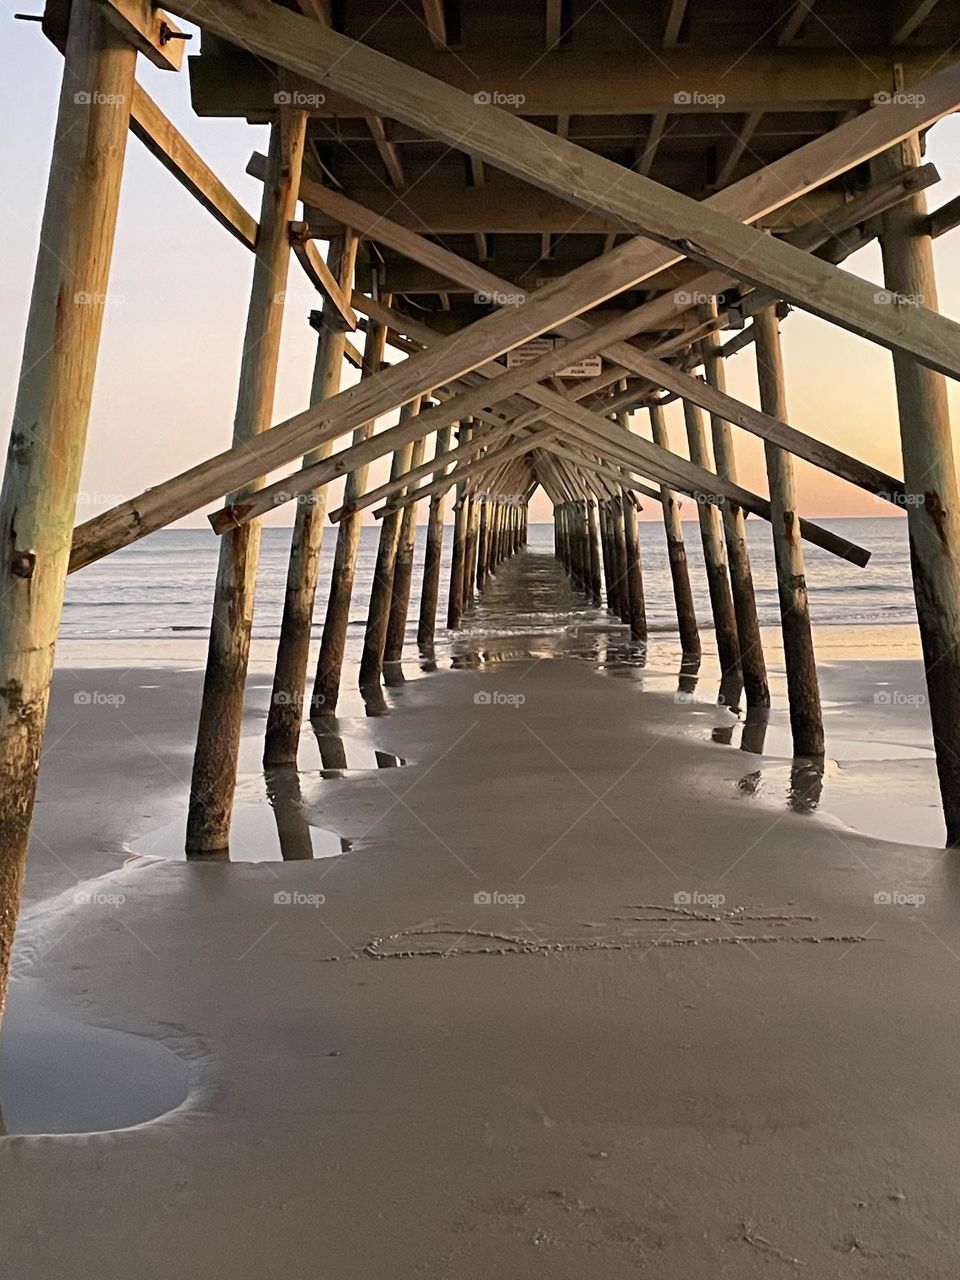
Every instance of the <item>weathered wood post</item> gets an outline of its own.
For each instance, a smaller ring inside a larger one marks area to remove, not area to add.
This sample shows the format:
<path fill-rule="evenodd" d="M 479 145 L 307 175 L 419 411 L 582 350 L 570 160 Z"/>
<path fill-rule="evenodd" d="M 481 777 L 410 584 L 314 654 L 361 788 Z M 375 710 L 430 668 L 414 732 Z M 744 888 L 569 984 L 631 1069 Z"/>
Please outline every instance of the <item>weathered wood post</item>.
<path fill-rule="evenodd" d="M 665 485 L 660 486 L 669 561 L 674 593 L 682 655 L 699 656 L 702 651 L 686 556 L 679 501 L 675 493 Z M 654 443 L 666 449 L 670 448 L 669 434 L 661 405 L 650 404 L 649 413 Z"/>
<path fill-rule="evenodd" d="M 722 681 L 740 681 L 740 653 L 734 608 L 727 566 L 726 552 L 716 494 L 702 494 L 698 496 L 698 515 L 709 594 L 715 630 Z M 713 471 L 713 464 L 707 441 L 704 417 L 701 408 L 684 398 L 683 407 L 690 460 L 706 470 Z"/>
<path fill-rule="evenodd" d="M 948 846 L 960 846 L 960 560 L 960 505 L 945 379 L 901 352 L 893 356 L 898 401 L 912 573 Z M 938 298 L 925 195 L 919 193 L 883 214 L 880 237 L 886 289 L 878 306 L 909 306 L 913 302 L 937 311 Z M 915 134 L 874 162 L 879 176 L 884 177 L 920 163 L 920 143 Z"/>
<path fill-rule="evenodd" d="M 186 827 L 186 851 L 195 855 L 228 849 L 251 633 L 260 539 L 260 522 L 256 519 L 222 534 Z M 296 210 L 303 155 L 306 113 L 282 107 L 272 124 L 234 424 L 233 444 L 252 444 L 259 433 L 270 426 L 277 373 L 285 288 L 290 257 L 289 224 Z M 228 502 L 240 502 L 260 481 L 230 496 Z"/>
<path fill-rule="evenodd" d="M 416 503 L 410 503 L 403 509 L 393 576 L 393 583 L 383 660 L 389 663 L 399 663 L 402 657 L 411 589 L 416 535 Z M 424 436 L 413 443 L 410 462 L 412 470 L 423 463 L 426 442 Z M 417 488 L 415 482 L 406 489 L 408 493 Z"/>
<path fill-rule="evenodd" d="M 587 532 L 591 598 L 596 607 L 602 604 L 602 568 L 599 541 L 599 535 L 596 499 L 591 499 L 587 504 Z"/>
<path fill-rule="evenodd" d="M 617 579 L 617 614 L 624 623 L 630 622 L 630 605 L 628 575 L 629 571 L 627 558 L 623 501 L 619 494 L 611 499 L 613 550 L 615 560 Z"/>
<path fill-rule="evenodd" d="M 0 1013 L 5 999 L 14 932 L 19 907 L 43 734 L 104 311 L 111 298 L 107 292 L 134 81 L 136 51 L 108 21 L 102 6 L 89 0 L 74 0 L 70 15 L 56 127 L 17 396 L 0 501 L 0 526 L 4 530 L 3 607 L 0 612 L 0 846 Z"/>
<path fill-rule="evenodd" d="M 478 529 L 476 568 L 476 580 L 477 590 L 482 592 L 486 581 L 487 571 L 489 525 L 489 500 L 487 495 L 481 495 Z"/>
<path fill-rule="evenodd" d="M 448 598 L 447 627 L 454 630 L 460 628 L 463 606 L 463 590 L 465 555 L 466 521 L 468 513 L 465 486 L 464 481 L 456 485 L 456 498 L 454 510 L 454 530 Z M 472 434 L 471 427 L 465 422 L 460 425 L 458 440 L 460 446 L 467 444 Z"/>
<path fill-rule="evenodd" d="M 271 701 L 265 730 L 264 765 L 296 763 L 303 713 L 313 616 L 325 524 L 327 485 L 312 493 L 303 495 L 298 500 L 292 536 Z M 337 310 L 326 304 L 322 312 L 312 312 L 311 321 L 319 334 L 310 403 L 316 404 L 339 393 L 347 329 Z M 331 239 L 327 264 L 348 295 L 351 287 L 358 244 L 357 236 L 351 233 Z M 328 456 L 333 446 L 331 441 L 305 456 L 302 464 L 307 467 Z"/>
<path fill-rule="evenodd" d="M 444 494 L 433 494 L 429 501 L 429 511 L 426 531 L 420 607 L 418 623 L 418 644 L 422 650 L 433 652 L 436 618 L 439 593 L 443 536 L 443 514 Z M 436 435 L 435 458 L 439 462 L 450 447 L 451 427 L 447 425 L 439 430 Z M 433 472 L 432 481 L 439 481 L 446 472 L 446 467 L 441 465 Z"/>
<path fill-rule="evenodd" d="M 359 687 L 364 690 L 380 685 L 393 590 L 395 569 L 404 509 L 397 505 L 397 498 L 403 493 L 402 489 L 388 503 L 380 525 L 377 556 L 373 577 L 358 680 Z M 390 479 L 395 480 L 411 469 L 413 445 L 411 441 L 397 449 L 392 456 Z M 419 400 L 401 408 L 400 415 L 401 422 L 407 420 L 419 411 Z"/>
<path fill-rule="evenodd" d="M 361 530 L 360 513 L 344 515 L 339 523 L 334 561 L 311 703 L 311 716 L 335 715 L 338 699 Z M 385 327 L 371 321 L 366 333 L 362 362 L 362 378 L 376 377 L 382 369 L 387 332 Z M 346 506 L 362 493 L 366 485 L 368 466 L 363 466 L 348 474 L 344 488 L 343 502 Z M 357 444 L 370 437 L 375 430 L 376 420 L 362 423 L 352 434 L 352 443 Z M 387 294 L 385 301 L 389 305 L 390 298 Z"/>
<path fill-rule="evenodd" d="M 728 500 L 722 504 L 722 518 L 739 643 L 744 690 L 748 708 L 765 708 L 770 706 L 770 695 L 757 610 L 755 592 L 746 536 L 746 523 L 742 508 Z M 719 478 L 734 483 L 738 480 L 732 429 L 730 424 L 719 416 L 711 414 L 711 431 L 716 469 Z M 714 335 L 702 344 L 706 382 L 720 391 L 726 391 L 724 363 L 718 337 Z M 716 315 L 716 306 L 714 302 L 707 310 L 707 317 Z"/>
<path fill-rule="evenodd" d="M 822 757 L 824 751 L 823 723 L 809 611 L 792 457 L 778 446 L 766 440 L 764 444 L 770 496 L 771 514 L 794 752 L 798 756 Z M 780 421 L 789 422 L 776 306 L 770 306 L 755 314 L 754 321 L 756 355 L 761 406 L 764 412 Z"/>
<path fill-rule="evenodd" d="M 628 617 L 632 638 L 645 641 L 648 633 L 646 615 L 637 506 L 632 493 L 623 488 L 621 497 L 624 525 L 627 579 Z"/>
<path fill-rule="evenodd" d="M 465 526 L 463 588 L 462 606 L 464 611 L 472 601 L 475 587 L 475 560 L 477 544 L 477 525 L 479 517 L 479 507 L 478 500 L 475 494 L 469 494 Z"/>
<path fill-rule="evenodd" d="M 610 534 L 610 516 L 609 503 L 607 499 L 598 499 L 598 517 L 600 542 L 602 557 L 606 602 L 606 607 L 609 612 L 618 612 L 617 605 L 617 593 L 616 568 L 612 553 L 612 546 Z"/>

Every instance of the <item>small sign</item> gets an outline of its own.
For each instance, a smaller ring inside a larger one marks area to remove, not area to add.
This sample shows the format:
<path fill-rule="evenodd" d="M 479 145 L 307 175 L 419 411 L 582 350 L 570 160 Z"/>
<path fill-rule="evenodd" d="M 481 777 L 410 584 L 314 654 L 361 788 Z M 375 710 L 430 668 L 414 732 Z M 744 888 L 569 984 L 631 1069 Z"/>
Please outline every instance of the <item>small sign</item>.
<path fill-rule="evenodd" d="M 554 350 L 557 345 L 556 339 L 542 337 L 527 341 L 507 352 L 506 365 L 508 369 L 517 368 L 534 361 Z M 602 371 L 602 361 L 599 354 L 583 359 L 557 372 L 557 376 L 564 378 L 592 378 L 600 375 Z"/>

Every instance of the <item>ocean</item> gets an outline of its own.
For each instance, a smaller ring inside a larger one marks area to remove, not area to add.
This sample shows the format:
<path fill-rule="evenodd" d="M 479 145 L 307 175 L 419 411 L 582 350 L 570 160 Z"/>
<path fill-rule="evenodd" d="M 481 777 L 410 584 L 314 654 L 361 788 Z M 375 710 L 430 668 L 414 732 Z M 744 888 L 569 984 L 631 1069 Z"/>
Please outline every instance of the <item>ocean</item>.
<path fill-rule="evenodd" d="M 197 638 L 208 633 L 217 558 L 218 538 L 206 529 L 182 529 L 158 532 L 70 576 L 60 635 L 67 640 Z M 814 625 L 878 626 L 915 623 L 905 518 L 851 518 L 820 521 L 823 525 L 870 549 L 873 557 L 863 570 L 806 543 L 809 594 Z M 254 636 L 268 641 L 279 633 L 291 530 L 268 527 L 263 533 Z M 651 631 L 669 633 L 676 629 L 671 583 L 662 524 L 643 520 L 640 527 L 648 620 Z M 775 626 L 779 620 L 772 542 L 767 522 L 752 517 L 747 524 L 761 626 Z M 376 557 L 379 526 L 363 527 L 351 618 L 352 636 L 363 630 Z M 709 625 L 708 596 L 696 521 L 683 525 L 695 594 L 705 627 Z M 337 533 L 331 525 L 325 533 L 314 626 L 315 635 L 321 631 Z M 419 529 L 407 639 L 415 639 L 424 533 Z M 553 552 L 553 525 L 546 523 L 529 526 L 529 550 L 545 554 Z M 453 529 L 445 528 L 438 634 L 442 628 Z M 539 629 L 536 619 L 523 618 L 524 629 Z M 557 621 L 546 616 L 538 621 L 545 630 Z"/>

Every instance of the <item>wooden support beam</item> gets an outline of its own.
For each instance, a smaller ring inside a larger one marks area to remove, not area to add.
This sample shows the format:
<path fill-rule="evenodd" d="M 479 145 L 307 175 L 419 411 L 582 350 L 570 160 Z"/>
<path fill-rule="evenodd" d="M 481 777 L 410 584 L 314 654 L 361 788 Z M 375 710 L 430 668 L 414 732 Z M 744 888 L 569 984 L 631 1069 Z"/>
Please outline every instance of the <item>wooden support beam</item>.
<path fill-rule="evenodd" d="M 772 515 L 772 523 L 794 756 L 821 758 L 824 753 L 824 730 L 813 642 L 792 460 L 789 454 L 770 441 L 764 442 Z M 787 416 L 783 366 L 776 309 L 772 306 L 759 312 L 755 318 L 757 366 L 761 405 L 770 416 L 781 419 Z"/>
<path fill-rule="evenodd" d="M 932 238 L 936 238 L 960 225 L 960 196 L 957 196 L 923 218 L 919 233 L 924 234 Z"/>
<path fill-rule="evenodd" d="M 136 62 L 136 48 L 121 37 L 98 4 L 74 2 L 66 38 L 59 105 L 16 401 L 0 500 L 0 526 L 4 530 L 0 627 L 0 774 L 0 1014 L 5 1000 L 15 928 L 20 902 L 57 634 L 61 616 L 71 527 L 74 518 L 103 319 L 110 300 L 108 286 Z M 78 85 L 89 93 L 89 102 L 79 100 Z"/>
<path fill-rule="evenodd" d="M 715 185 L 719 188 L 725 187 L 732 177 L 757 128 L 763 117 L 763 111 L 759 110 L 750 113 L 744 120 L 739 132 L 735 137 L 728 153 L 718 173 Z"/>
<path fill-rule="evenodd" d="M 291 222 L 289 229 L 290 244 L 307 277 L 324 298 L 338 314 L 340 322 L 349 332 L 357 329 L 357 317 L 348 300 L 349 296 L 322 258 L 312 240 L 308 238 L 306 223 Z"/>
<path fill-rule="evenodd" d="M 894 23 L 889 43 L 895 48 L 904 44 L 912 37 L 938 4 L 940 0 L 897 0 L 894 6 Z"/>
<path fill-rule="evenodd" d="M 728 48 L 678 48 L 668 58 L 644 57 L 640 75 L 637 61 L 644 53 L 635 40 L 625 38 L 617 49 L 573 41 L 563 47 L 561 68 L 556 58 L 533 59 L 529 42 L 502 39 L 470 49 L 467 58 L 440 56 L 424 40 L 390 52 L 393 57 L 473 96 L 479 86 L 517 86 L 526 100 L 514 109 L 525 117 L 553 117 L 566 113 L 582 117 L 650 115 L 669 103 L 673 112 L 704 116 L 702 102 L 672 104 L 678 89 L 695 86 L 704 94 L 724 94 L 723 111 L 740 114 L 756 109 L 788 113 L 860 110 L 881 87 L 888 86 L 891 64 L 902 60 L 906 83 L 912 87 L 934 67 L 944 65 L 955 55 L 948 39 L 933 47 L 858 49 L 856 58 L 838 42 L 831 48 L 811 49 L 755 48 L 736 58 Z M 189 61 L 193 106 L 198 115 L 257 117 L 273 109 L 277 83 L 274 69 L 252 53 L 239 67 L 237 48 L 227 58 L 206 53 Z M 379 114 L 396 119 L 388 108 L 370 108 L 358 95 L 326 86 L 322 99 L 310 108 L 313 117 L 341 121 Z M 178 13 L 205 26 L 213 22 L 201 0 L 181 0 L 175 7 Z M 306 70 L 289 81 L 290 90 L 317 95 L 318 76 Z M 239 30 L 231 43 L 254 48 Z"/>
<path fill-rule="evenodd" d="M 372 584 L 358 678 L 359 687 L 363 690 L 379 687 L 383 666 L 403 513 L 396 507 L 387 512 L 381 524 L 376 561 Z M 409 442 L 398 447 L 393 456 L 391 468 L 391 479 L 395 480 L 410 470 L 414 443 Z M 403 406 L 400 419 L 407 421 L 419 411 L 419 401 Z"/>
<path fill-rule="evenodd" d="M 636 172 L 645 177 L 649 175 L 658 149 L 666 128 L 667 114 L 666 110 L 658 110 L 652 114 L 650 127 L 643 150 L 637 158 L 634 165 Z"/>
<path fill-rule="evenodd" d="M 945 380 L 904 356 L 894 356 L 912 573 L 948 846 L 960 846 L 960 559 L 960 497 Z M 930 238 L 916 232 L 926 216 L 926 198 L 921 195 L 884 213 L 880 238 L 886 288 L 896 295 L 922 294 L 931 306 L 937 306 L 937 284 Z M 921 149 L 916 135 L 874 162 L 882 176 L 916 163 Z"/>
<path fill-rule="evenodd" d="M 388 138 L 384 122 L 380 116 L 370 116 L 366 121 L 393 188 L 403 190 L 407 185 L 404 171 L 398 149 Z"/>
<path fill-rule="evenodd" d="M 456 377 L 528 338 L 555 328 L 572 336 L 588 328 L 585 321 L 570 322 L 568 318 L 594 306 L 612 293 L 634 285 L 679 260 L 680 253 L 633 240 L 614 249 L 606 259 L 575 270 L 562 280 L 545 286 L 519 306 L 508 308 L 471 325 L 470 355 L 465 358 L 464 334 L 449 340 L 441 361 L 436 349 L 384 373 L 373 390 L 370 386 L 343 391 L 325 415 L 326 427 L 318 432 L 319 412 L 311 411 L 273 429 L 256 442 L 258 458 L 252 461 L 247 447 L 231 450 L 149 490 L 77 528 L 69 567 L 74 570 L 195 510 L 251 477 L 252 473 L 281 467 L 321 443 L 318 434 L 334 438 L 372 414 L 383 413 L 406 399 Z M 905 122 L 901 105 L 891 104 L 875 108 L 856 120 L 854 130 L 845 125 L 712 197 L 706 204 L 742 218 L 757 218 L 871 155 L 882 139 L 898 138 Z M 949 99 L 960 97 L 955 80 L 937 78 L 926 85 L 924 108 L 933 119 L 943 112 Z M 472 267 L 473 288 L 489 292 L 501 290 L 505 283 L 484 268 Z M 694 283 L 708 293 L 724 288 L 730 277 L 721 273 L 708 273 Z M 648 303 L 650 324 L 674 310 L 669 300 L 661 307 Z M 436 245 L 434 251 L 454 266 L 463 261 Z M 353 216 L 342 220 L 362 233 Z"/>
<path fill-rule="evenodd" d="M 434 48 L 442 51 L 448 47 L 448 41 L 444 5 L 444 0 L 421 0 L 424 21 Z"/>
<path fill-rule="evenodd" d="M 480 461 L 469 466 L 453 468 L 456 485 L 456 500 L 454 508 L 454 524 L 447 612 L 447 628 L 451 630 L 459 629 L 461 624 L 463 601 L 463 585 L 467 515 L 464 482 L 468 474 L 472 474 L 477 470 L 482 470 L 484 463 Z M 469 444 L 472 428 L 467 422 L 461 422 L 459 430 L 459 440 L 461 444 Z M 418 498 L 426 495 L 417 490 L 409 490 L 406 496 L 408 500 L 414 495 Z"/>
<path fill-rule="evenodd" d="M 311 718 L 336 715 L 361 529 L 359 517 L 344 519 L 339 525 L 333 568 L 310 708 Z M 381 377 L 386 340 L 386 328 L 375 322 L 368 327 L 364 348 L 361 384 L 375 382 Z M 361 461 L 347 472 L 344 490 L 345 502 L 352 502 L 366 487 L 367 465 Z M 353 434 L 353 446 L 367 442 L 374 432 L 377 418 L 371 417 L 355 428 Z"/>
<path fill-rule="evenodd" d="M 434 643 L 436 616 L 438 602 L 443 538 L 443 493 L 436 493 L 430 500 L 425 542 L 417 642 L 422 652 L 432 654 Z M 445 456 L 450 447 L 451 427 L 448 425 L 437 430 L 433 477 L 436 482 L 442 480 L 446 473 Z"/>
<path fill-rule="evenodd" d="M 776 41 L 777 48 L 785 48 L 792 44 L 796 39 L 808 18 L 816 0 L 794 0 L 793 4 L 777 34 Z"/>
<path fill-rule="evenodd" d="M 115 27 L 123 39 L 131 44 L 160 70 L 179 71 L 182 66 L 186 41 L 190 39 L 168 14 L 154 5 L 153 0 L 98 0 L 103 6 L 104 15 Z"/>
<path fill-rule="evenodd" d="M 697 511 L 721 674 L 721 690 L 731 683 L 741 686 L 742 681 L 739 642 L 718 502 L 711 501 L 713 495 L 706 493 L 699 496 Z M 684 398 L 683 408 L 690 460 L 707 473 L 713 470 L 702 410 L 693 402 Z M 736 699 L 722 698 L 734 707 L 739 704 L 739 692 Z"/>
<path fill-rule="evenodd" d="M 547 52 L 555 51 L 559 45 L 563 34 L 562 22 L 563 10 L 563 0 L 544 0 L 545 6 L 545 22 L 544 45 Z"/>
<path fill-rule="evenodd" d="M 681 32 L 685 18 L 687 14 L 688 0 L 667 0 L 666 15 L 662 44 L 665 49 L 675 49 L 680 42 Z"/>
<path fill-rule="evenodd" d="M 770 697 L 743 511 L 737 504 L 725 502 L 721 509 L 731 587 L 739 641 L 744 692 L 748 709 L 767 708 L 770 704 Z M 715 411 L 711 416 L 711 431 L 716 472 L 723 479 L 735 484 L 738 480 L 733 434 L 730 423 Z M 702 345 L 705 376 L 709 385 L 719 392 L 726 392 L 725 372 L 718 338 L 714 335 Z M 711 304 L 706 308 L 707 316 L 716 315 L 716 304 Z"/>
<path fill-rule="evenodd" d="M 302 722 L 314 608 L 322 548 L 327 489 L 301 495 L 296 509 L 287 574 L 271 701 L 267 716 L 263 759 L 266 766 L 296 764 Z M 347 332 L 336 313 L 325 317 L 314 312 L 317 318 L 318 344 L 310 403 L 323 403 L 339 391 Z M 359 240 L 349 231 L 330 243 L 328 266 L 344 291 L 350 289 Z M 312 466 L 329 455 L 330 443 L 304 457 L 303 466 Z"/>
<path fill-rule="evenodd" d="M 204 27 L 294 70 L 456 147 L 469 135 L 471 152 L 524 180 L 584 207 L 604 209 L 625 229 L 649 237 L 670 248 L 681 245 L 685 255 L 732 272 L 755 285 L 769 287 L 785 299 L 874 342 L 907 353 L 939 371 L 960 379 L 960 325 L 921 307 L 883 308 L 876 305 L 874 286 L 763 234 L 707 201 L 700 203 L 541 129 L 495 106 L 477 104 L 469 95 L 264 0 L 248 0 L 241 11 L 229 0 L 204 0 L 196 16 Z M 898 112 L 904 136 L 920 127 L 918 116 L 939 118 L 956 108 L 960 95 L 960 65 L 933 75 L 909 102 L 894 101 L 877 108 L 885 117 Z M 863 137 L 887 131 L 869 111 L 852 123 Z M 834 141 L 849 126 L 842 126 L 830 136 Z"/>
<path fill-rule="evenodd" d="M 260 535 L 259 521 L 234 530 L 221 541 L 187 821 L 186 846 L 188 854 L 203 855 L 228 849 L 252 624 Z M 256 436 L 270 425 L 276 383 L 285 288 L 290 258 L 288 226 L 296 207 L 307 119 L 302 112 L 283 107 L 271 128 L 268 175 L 264 185 L 252 287 L 247 316 L 233 436 L 234 447 L 251 448 Z M 245 497 L 251 486 L 234 495 L 236 500 Z"/>
<path fill-rule="evenodd" d="M 256 220 L 229 191 L 212 170 L 142 88 L 136 84 L 133 94 L 130 117 L 130 129 L 145 146 L 218 221 L 250 250 L 255 248 L 258 228 Z"/>

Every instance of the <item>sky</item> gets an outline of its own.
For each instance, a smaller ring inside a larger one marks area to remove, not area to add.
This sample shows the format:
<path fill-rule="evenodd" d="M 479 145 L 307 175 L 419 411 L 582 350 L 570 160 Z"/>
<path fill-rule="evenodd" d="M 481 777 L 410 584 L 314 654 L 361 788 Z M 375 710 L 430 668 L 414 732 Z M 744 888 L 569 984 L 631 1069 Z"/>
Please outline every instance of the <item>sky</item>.
<path fill-rule="evenodd" d="M 230 236 L 132 136 L 128 141 L 118 227 L 78 511 L 81 521 L 217 453 L 230 442 L 253 255 Z M 0 13 L 0 151 L 2 235 L 0 239 L 0 442 L 5 447 L 13 410 L 56 115 L 62 60 L 36 24 L 14 21 L 12 0 L 4 0 Z M 782 325 L 790 424 L 896 475 L 902 474 L 891 356 L 888 351 L 797 310 Z M 253 150 L 266 151 L 268 129 L 238 120 L 199 119 L 190 110 L 187 74 L 162 73 L 140 57 L 139 81 L 246 207 L 256 214 L 262 185 L 243 172 Z M 319 300 L 295 260 L 291 262 L 274 418 L 277 423 L 307 407 L 316 338 L 306 319 Z M 799 509 L 811 517 L 896 514 L 889 505 L 798 460 Z M 932 209 L 960 193 L 960 119 L 952 116 L 929 131 L 926 160 L 936 164 L 942 180 L 927 191 Z M 960 229 L 935 241 L 941 313 L 960 319 Z M 735 432 L 741 484 L 766 493 L 762 442 L 740 430 Z M 758 406 L 752 347 L 727 362 L 728 389 L 737 399 Z M 879 250 L 874 244 L 848 260 L 844 267 L 878 284 L 882 280 Z M 684 448 L 682 406 L 670 405 L 666 415 L 675 447 Z M 531 518 L 551 519 L 551 506 L 538 491 Z M 949 390 L 954 424 L 960 419 L 960 388 L 952 381 Z M 267 524 L 290 524 L 291 506 L 266 516 Z M 371 486 L 387 478 L 387 459 L 371 469 Z M 633 417 L 634 429 L 649 437 L 645 412 Z M 659 519 L 656 504 L 646 503 L 643 518 Z M 180 523 L 203 527 L 202 512 Z M 27 0 L 17 0 L 17 10 L 40 11 Z M 331 485 L 331 506 L 340 491 Z M 348 369 L 343 385 L 356 380 Z"/>

